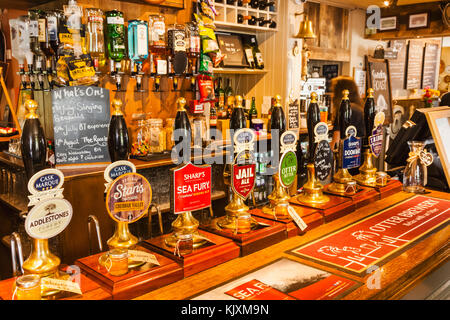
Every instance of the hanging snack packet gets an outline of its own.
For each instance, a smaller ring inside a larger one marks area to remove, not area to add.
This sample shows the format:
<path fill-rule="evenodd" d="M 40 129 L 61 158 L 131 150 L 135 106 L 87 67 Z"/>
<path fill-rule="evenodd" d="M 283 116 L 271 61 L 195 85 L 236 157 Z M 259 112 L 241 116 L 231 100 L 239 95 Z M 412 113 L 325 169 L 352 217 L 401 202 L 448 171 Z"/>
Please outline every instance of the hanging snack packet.
<path fill-rule="evenodd" d="M 205 75 L 199 75 L 197 78 L 200 96 L 200 102 L 202 103 L 206 101 L 210 101 L 215 100 L 214 88 L 214 84 L 211 76 Z"/>

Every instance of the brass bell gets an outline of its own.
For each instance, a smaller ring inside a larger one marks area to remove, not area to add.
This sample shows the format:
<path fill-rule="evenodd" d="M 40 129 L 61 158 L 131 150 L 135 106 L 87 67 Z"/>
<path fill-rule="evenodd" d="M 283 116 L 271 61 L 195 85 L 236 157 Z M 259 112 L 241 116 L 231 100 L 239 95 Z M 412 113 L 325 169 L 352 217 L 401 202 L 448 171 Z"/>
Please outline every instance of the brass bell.
<path fill-rule="evenodd" d="M 294 38 L 309 39 L 314 39 L 316 38 L 316 34 L 315 36 L 312 25 L 312 21 L 305 17 L 305 21 L 304 19 L 300 24 L 299 32 L 298 33 Z"/>

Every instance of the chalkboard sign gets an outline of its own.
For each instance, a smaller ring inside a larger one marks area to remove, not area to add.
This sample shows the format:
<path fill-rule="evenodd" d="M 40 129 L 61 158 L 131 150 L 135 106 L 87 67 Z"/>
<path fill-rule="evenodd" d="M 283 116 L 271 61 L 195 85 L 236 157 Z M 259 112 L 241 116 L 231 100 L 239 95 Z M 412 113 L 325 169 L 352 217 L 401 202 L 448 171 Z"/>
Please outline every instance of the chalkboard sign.
<path fill-rule="evenodd" d="M 406 40 L 394 40 L 390 42 L 390 47 L 397 52 L 397 57 L 394 59 L 389 59 L 389 67 L 390 75 L 391 87 L 393 91 L 398 90 L 403 90 L 405 86 L 405 77 L 406 57 L 406 53 L 407 49 Z"/>
<path fill-rule="evenodd" d="M 236 34 L 227 34 L 217 33 L 216 35 L 221 53 L 225 55 L 223 62 L 223 67 L 243 67 L 248 66 L 248 64 L 244 54 L 243 43 L 240 35 Z"/>
<path fill-rule="evenodd" d="M 291 130 L 300 129 L 300 120 L 299 105 L 298 100 L 295 100 L 295 101 L 289 104 L 288 107 L 288 129 Z"/>
<path fill-rule="evenodd" d="M 428 87 L 432 89 L 437 87 L 436 84 L 436 75 L 438 62 L 439 48 L 439 44 L 429 43 L 425 43 L 424 56 L 423 66 L 422 79 L 422 88 Z"/>
<path fill-rule="evenodd" d="M 422 82 L 421 83 L 422 76 L 423 54 L 424 53 L 423 46 L 423 42 L 420 40 L 410 40 L 408 46 L 406 80 L 406 89 L 420 89 Z"/>
<path fill-rule="evenodd" d="M 391 90 L 389 66 L 387 59 L 375 59 L 369 56 L 366 56 L 366 61 L 367 79 L 368 87 L 374 89 L 374 96 L 376 107 L 376 112 L 384 112 L 385 116 L 385 123 L 383 124 L 388 124 L 392 122 L 392 94 Z"/>
<path fill-rule="evenodd" d="M 55 150 L 56 165 L 71 165 L 101 163 L 109 163 L 110 159 L 107 146 L 107 140 L 110 117 L 110 103 L 109 90 L 97 87 L 75 86 L 56 89 L 52 91 L 52 103 Z"/>
<path fill-rule="evenodd" d="M 315 154 L 314 160 L 314 164 L 317 177 L 320 181 L 324 181 L 328 177 L 331 172 L 333 160 L 333 153 L 329 144 L 327 140 L 321 140 L 318 144 Z"/>

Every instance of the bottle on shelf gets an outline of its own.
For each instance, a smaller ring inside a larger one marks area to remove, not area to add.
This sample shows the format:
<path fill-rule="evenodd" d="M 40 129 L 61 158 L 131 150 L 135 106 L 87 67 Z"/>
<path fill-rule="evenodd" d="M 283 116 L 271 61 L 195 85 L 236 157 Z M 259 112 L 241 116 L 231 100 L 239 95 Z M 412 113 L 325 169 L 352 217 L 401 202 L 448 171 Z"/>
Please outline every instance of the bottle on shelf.
<path fill-rule="evenodd" d="M 249 15 L 245 15 L 239 14 L 237 16 L 237 23 L 242 24 L 247 20 L 249 25 L 253 24 L 253 21 L 256 21 L 254 16 Z"/>
<path fill-rule="evenodd" d="M 254 69 L 255 67 L 255 60 L 253 52 L 253 47 L 249 42 L 245 41 L 244 42 L 243 47 L 246 59 L 248 63 L 250 68 Z"/>
<path fill-rule="evenodd" d="M 239 95 L 235 97 L 235 105 L 232 111 L 230 119 L 230 129 L 235 131 L 239 129 L 246 128 L 247 126 L 246 117 L 245 112 L 243 106 L 243 98 Z M 231 100 L 230 102 L 229 106 L 230 104 L 231 106 Z"/>
<path fill-rule="evenodd" d="M 53 70 L 52 67 L 56 64 L 52 62 L 55 58 L 55 53 L 52 48 L 49 41 L 48 29 L 47 22 L 47 16 L 44 11 L 40 10 L 38 20 L 38 38 L 41 49 L 45 56 L 45 70 L 50 88 L 52 88 L 54 83 L 52 78 L 53 74 Z"/>
<path fill-rule="evenodd" d="M 226 0 L 226 3 L 229 5 L 234 5 L 236 2 L 236 0 Z"/>
<path fill-rule="evenodd" d="M 105 12 L 106 20 L 106 44 L 108 57 L 110 60 L 110 70 L 111 76 L 115 77 L 116 83 L 116 87 L 117 91 L 121 91 L 121 73 L 121 61 L 126 58 L 125 38 L 124 23 L 124 17 L 123 12 L 116 10 L 113 10 Z"/>
<path fill-rule="evenodd" d="M 237 5 L 241 7 L 245 5 L 243 4 L 249 4 L 250 2 L 250 0 L 238 0 L 238 1 Z"/>
<path fill-rule="evenodd" d="M 252 48 L 253 50 L 253 54 L 255 63 L 255 67 L 258 69 L 264 69 L 264 61 L 262 55 L 262 54 L 259 48 L 256 40 L 256 36 L 251 36 L 251 40 L 250 38 Z"/>
<path fill-rule="evenodd" d="M 36 101 L 30 99 L 25 102 L 25 107 L 28 111 L 24 125 L 21 140 L 21 153 L 26 175 L 28 180 L 36 173 L 41 170 L 46 168 L 47 152 L 47 145 L 45 135 L 38 116 L 36 112 L 38 107 L 38 105 Z"/>
<path fill-rule="evenodd" d="M 229 99 L 227 98 L 234 95 L 234 94 L 233 90 L 231 86 L 231 79 L 229 78 L 226 79 L 226 84 L 224 90 L 225 99 Z"/>
<path fill-rule="evenodd" d="M 96 72 L 99 72 L 105 65 L 106 60 L 105 58 L 104 29 L 103 13 L 101 9 L 93 8 L 86 8 L 87 23 L 86 38 L 86 43 L 87 51 L 91 56 Z"/>
<path fill-rule="evenodd" d="M 260 0 L 251 0 L 250 3 L 251 8 L 256 9 L 260 8 L 259 7 L 259 4 Z"/>
<path fill-rule="evenodd" d="M 253 123 L 252 121 L 257 118 L 258 118 L 258 113 L 257 111 L 255 97 L 252 97 L 251 108 L 250 106 L 249 115 L 249 124 L 250 128 L 253 128 Z"/>
<path fill-rule="evenodd" d="M 40 86 L 39 90 L 43 90 L 43 76 L 45 59 L 45 55 L 41 48 L 39 38 L 39 17 L 42 11 L 38 9 L 33 9 L 28 11 L 29 19 L 29 28 L 30 44 L 30 48 L 34 55 L 33 70 L 29 73 L 37 74 L 38 82 Z"/>
<path fill-rule="evenodd" d="M 147 59 L 149 54 L 148 39 L 148 26 L 147 22 L 140 20 L 129 20 L 128 23 L 128 56 L 131 62 L 131 76 L 136 78 L 136 92 L 142 92 L 142 78 L 143 74 L 142 70 L 143 62 Z"/>
<path fill-rule="evenodd" d="M 277 24 L 271 19 L 266 19 L 259 21 L 259 24 L 257 24 L 261 27 L 264 27 L 266 24 L 271 25 L 273 25 L 275 23 L 275 27 L 276 25 Z"/>
<path fill-rule="evenodd" d="M 110 123 L 108 131 L 108 149 L 111 160 L 111 162 L 122 160 L 128 160 L 130 149 L 129 139 L 127 126 L 123 115 L 122 108 L 122 101 L 118 99 L 114 99 L 112 103 L 114 111 L 111 117 Z"/>
<path fill-rule="evenodd" d="M 33 56 L 30 49 L 30 45 L 28 29 L 28 16 L 23 16 L 16 19 L 9 19 L 10 28 L 11 46 L 12 56 L 18 61 L 19 67 L 19 73 L 21 80 L 21 89 L 28 89 L 29 78 L 27 81 L 27 73 L 25 69 L 25 64 L 28 63 L 29 72 L 30 70 L 31 72 Z"/>
<path fill-rule="evenodd" d="M 266 8 L 270 7 L 276 4 L 275 3 L 274 1 L 262 0 L 260 0 L 259 3 L 259 10 L 266 10 Z"/>
<path fill-rule="evenodd" d="M 192 138 L 192 134 L 190 122 L 187 113 L 185 106 L 186 106 L 186 99 L 182 97 L 177 99 L 177 111 L 174 123 L 174 132 L 173 130 L 174 138 L 173 137 L 174 145 L 175 149 L 176 147 L 177 154 L 181 157 L 183 162 L 187 162 L 190 161 L 190 150 Z"/>
<path fill-rule="evenodd" d="M 154 91 L 160 91 L 160 79 L 162 75 L 166 75 L 168 71 L 167 69 L 166 48 L 167 50 L 166 42 L 165 33 L 166 35 L 165 17 L 162 15 L 149 15 L 149 29 L 150 61 L 150 73 L 153 78 L 154 76 Z"/>
<path fill-rule="evenodd" d="M 197 69 L 198 61 L 200 55 L 201 47 L 201 42 L 198 27 L 198 25 L 194 23 L 187 23 L 187 31 L 189 42 L 188 40 L 189 45 L 188 60 L 188 69 L 187 73 L 193 76 L 198 73 Z"/>

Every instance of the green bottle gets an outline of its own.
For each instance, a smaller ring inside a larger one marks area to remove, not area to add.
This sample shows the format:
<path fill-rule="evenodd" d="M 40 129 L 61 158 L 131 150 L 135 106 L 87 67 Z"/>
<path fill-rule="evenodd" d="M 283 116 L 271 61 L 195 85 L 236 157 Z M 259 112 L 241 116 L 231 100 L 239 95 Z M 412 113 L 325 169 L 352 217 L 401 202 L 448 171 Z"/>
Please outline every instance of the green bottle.
<path fill-rule="evenodd" d="M 256 107 L 255 97 L 252 97 L 251 107 L 249 111 L 248 118 L 249 116 L 249 122 L 250 128 L 253 128 L 253 120 L 257 118 L 258 117 L 258 113 Z"/>
<path fill-rule="evenodd" d="M 117 63 L 121 61 L 125 58 L 126 52 L 125 43 L 124 20 L 123 13 L 117 10 L 114 10 L 105 12 L 107 28 L 106 29 L 106 33 L 107 49 L 108 57 Z"/>

